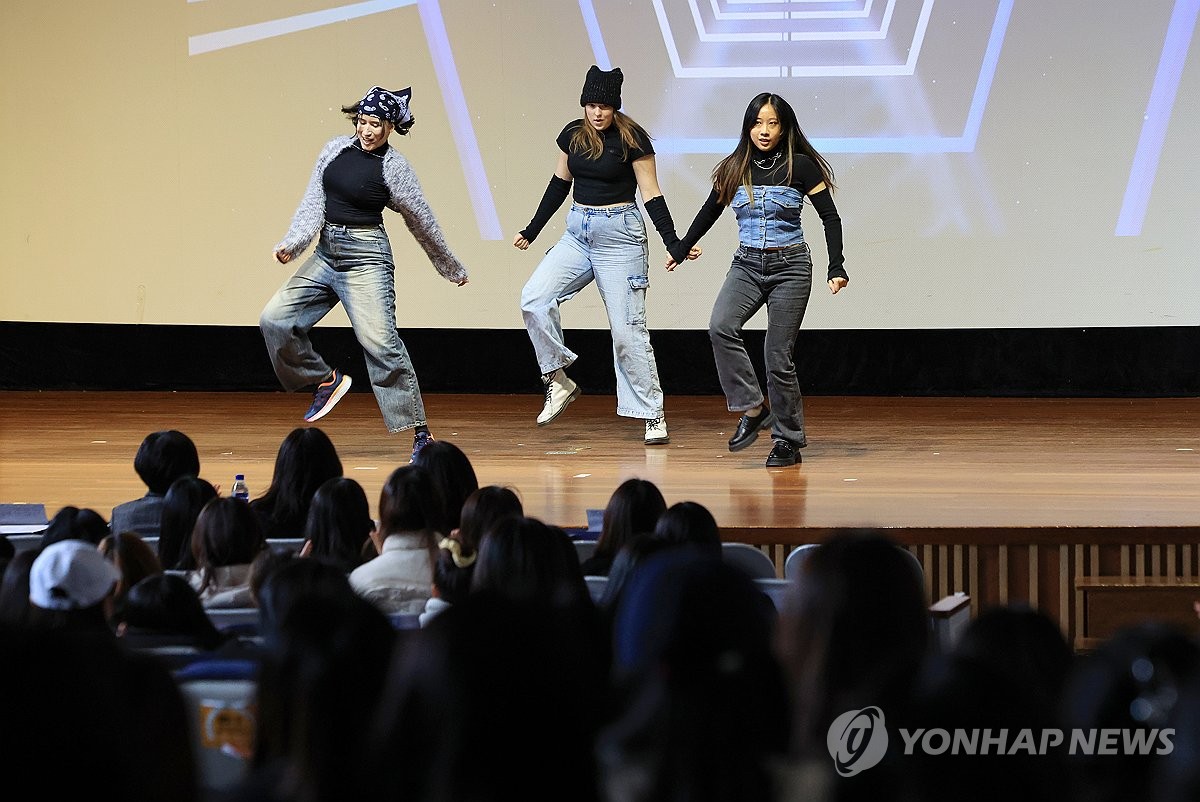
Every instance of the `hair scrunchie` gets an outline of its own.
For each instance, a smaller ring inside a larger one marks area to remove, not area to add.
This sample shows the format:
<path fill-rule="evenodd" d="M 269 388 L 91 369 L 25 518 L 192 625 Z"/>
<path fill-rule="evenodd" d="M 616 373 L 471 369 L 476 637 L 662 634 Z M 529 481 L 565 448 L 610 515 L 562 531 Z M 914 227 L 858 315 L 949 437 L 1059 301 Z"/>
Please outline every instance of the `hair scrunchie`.
<path fill-rule="evenodd" d="M 477 558 L 477 553 L 473 553 L 468 556 L 464 557 L 462 551 L 462 546 L 461 542 L 455 539 L 447 537 L 442 539 L 438 545 L 439 549 L 447 550 L 451 553 L 454 563 L 457 568 L 467 568 L 474 564 Z"/>

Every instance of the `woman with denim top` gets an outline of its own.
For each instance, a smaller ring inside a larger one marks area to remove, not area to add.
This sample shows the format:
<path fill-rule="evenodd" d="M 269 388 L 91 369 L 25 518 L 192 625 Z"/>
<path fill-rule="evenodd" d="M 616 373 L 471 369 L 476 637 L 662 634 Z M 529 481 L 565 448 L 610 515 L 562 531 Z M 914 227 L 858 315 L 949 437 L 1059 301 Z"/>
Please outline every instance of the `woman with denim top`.
<path fill-rule="evenodd" d="M 640 189 L 645 207 L 672 258 L 680 261 L 693 256 L 681 244 L 658 184 L 651 139 L 643 128 L 620 111 L 623 75 L 619 67 L 605 72 L 593 65 L 587 74 L 580 101 L 586 116 L 569 123 L 556 139 L 560 151 L 556 168 L 532 221 L 514 237 L 513 246 L 525 251 L 575 187 L 565 235 L 549 250 L 522 290 L 521 309 L 545 385 L 545 402 L 536 422 L 540 427 L 553 422 L 582 391 L 564 372 L 578 357 L 564 343 L 559 306 L 595 280 L 608 316 L 612 335 L 617 389 L 617 415 L 646 420 L 644 442 L 649 445 L 669 443 L 661 385 L 646 323 L 645 298 L 649 284 L 647 241 L 644 222 L 635 202 L 635 191 Z"/>
<path fill-rule="evenodd" d="M 753 99 L 745 112 L 738 147 L 713 170 L 714 187 L 683 239 L 681 248 L 691 248 L 712 226 L 726 206 L 732 206 L 739 226 L 739 245 L 710 317 L 709 331 L 717 369 L 730 411 L 743 413 L 728 448 L 737 453 L 754 442 L 760 430 L 770 426 L 774 445 L 766 461 L 766 467 L 792 466 L 801 461 L 798 450 L 806 446 L 802 401 L 792 352 L 812 289 L 812 261 L 800 222 L 806 196 L 823 220 L 829 263 L 826 283 L 835 295 L 849 283 L 843 264 L 841 220 L 833 201 L 833 171 L 805 137 L 788 102 L 776 95 L 764 92 Z M 764 347 L 768 398 L 764 397 L 743 340 L 743 326 L 764 304 L 767 308 L 767 328 Z M 668 260 L 667 269 L 672 271 L 679 261 Z"/>
<path fill-rule="evenodd" d="M 308 331 L 340 301 L 363 348 L 372 388 L 389 433 L 414 430 L 413 456 L 431 440 L 418 381 L 408 352 L 396 329 L 395 266 L 382 215 L 385 206 L 399 213 L 440 276 L 463 287 L 468 281 L 467 269 L 452 253 L 407 160 L 387 142 L 392 133 L 405 136 L 415 121 L 409 109 L 411 88 L 395 92 L 375 86 L 359 102 L 341 109 L 355 125 L 355 136 L 338 136 L 324 146 L 287 234 L 274 250 L 274 259 L 285 265 L 317 239 L 317 248 L 267 304 L 261 315 L 260 325 L 276 375 L 289 392 L 316 384 L 313 402 L 304 417 L 309 424 L 327 415 L 351 387 L 351 377 L 329 366 L 312 347 Z"/>

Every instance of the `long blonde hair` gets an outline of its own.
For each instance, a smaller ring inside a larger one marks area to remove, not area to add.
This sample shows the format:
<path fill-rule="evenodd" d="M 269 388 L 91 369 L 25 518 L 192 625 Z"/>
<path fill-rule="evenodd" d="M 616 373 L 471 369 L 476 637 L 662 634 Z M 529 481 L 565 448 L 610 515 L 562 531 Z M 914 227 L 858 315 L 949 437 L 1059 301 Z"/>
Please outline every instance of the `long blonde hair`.
<path fill-rule="evenodd" d="M 580 153 L 590 160 L 600 159 L 604 151 L 604 139 L 600 132 L 584 120 L 582 125 L 572 134 L 569 144 L 569 150 L 573 153 Z M 612 124 L 617 129 L 622 145 L 622 161 L 627 160 L 629 150 L 640 148 L 640 141 L 650 140 L 650 135 L 632 118 L 615 109 Z"/>

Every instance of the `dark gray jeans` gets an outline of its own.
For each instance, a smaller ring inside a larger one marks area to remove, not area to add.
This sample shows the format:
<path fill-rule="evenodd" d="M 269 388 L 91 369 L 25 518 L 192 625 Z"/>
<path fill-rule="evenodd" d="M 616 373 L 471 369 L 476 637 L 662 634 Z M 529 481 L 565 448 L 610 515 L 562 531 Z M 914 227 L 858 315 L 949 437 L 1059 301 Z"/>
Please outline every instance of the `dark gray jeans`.
<path fill-rule="evenodd" d="M 786 440 L 798 447 L 806 446 L 802 400 L 793 357 L 795 343 L 810 295 L 812 283 L 812 263 L 808 244 L 802 243 L 784 249 L 768 251 L 739 246 L 713 308 L 709 328 L 717 371 L 730 411 L 743 412 L 763 403 L 763 395 L 743 338 L 743 325 L 763 306 L 767 306 L 767 325 L 764 348 L 768 401 L 777 419 L 772 429 L 772 438 Z"/>

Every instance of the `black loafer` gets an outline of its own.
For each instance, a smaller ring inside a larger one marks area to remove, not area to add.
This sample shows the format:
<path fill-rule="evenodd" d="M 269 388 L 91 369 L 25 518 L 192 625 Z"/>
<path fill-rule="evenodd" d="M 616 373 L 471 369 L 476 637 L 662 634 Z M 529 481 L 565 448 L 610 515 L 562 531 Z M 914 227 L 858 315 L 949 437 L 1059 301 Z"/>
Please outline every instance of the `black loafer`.
<path fill-rule="evenodd" d="M 769 408 L 764 407 L 757 416 L 742 415 L 740 419 L 736 430 L 732 438 L 728 441 L 729 451 L 734 452 L 742 450 L 754 443 L 757 438 L 759 431 L 773 424 L 776 420 Z"/>
<path fill-rule="evenodd" d="M 789 442 L 784 440 L 776 439 L 772 449 L 765 463 L 766 467 L 786 467 L 795 465 L 802 460 L 796 448 Z"/>

